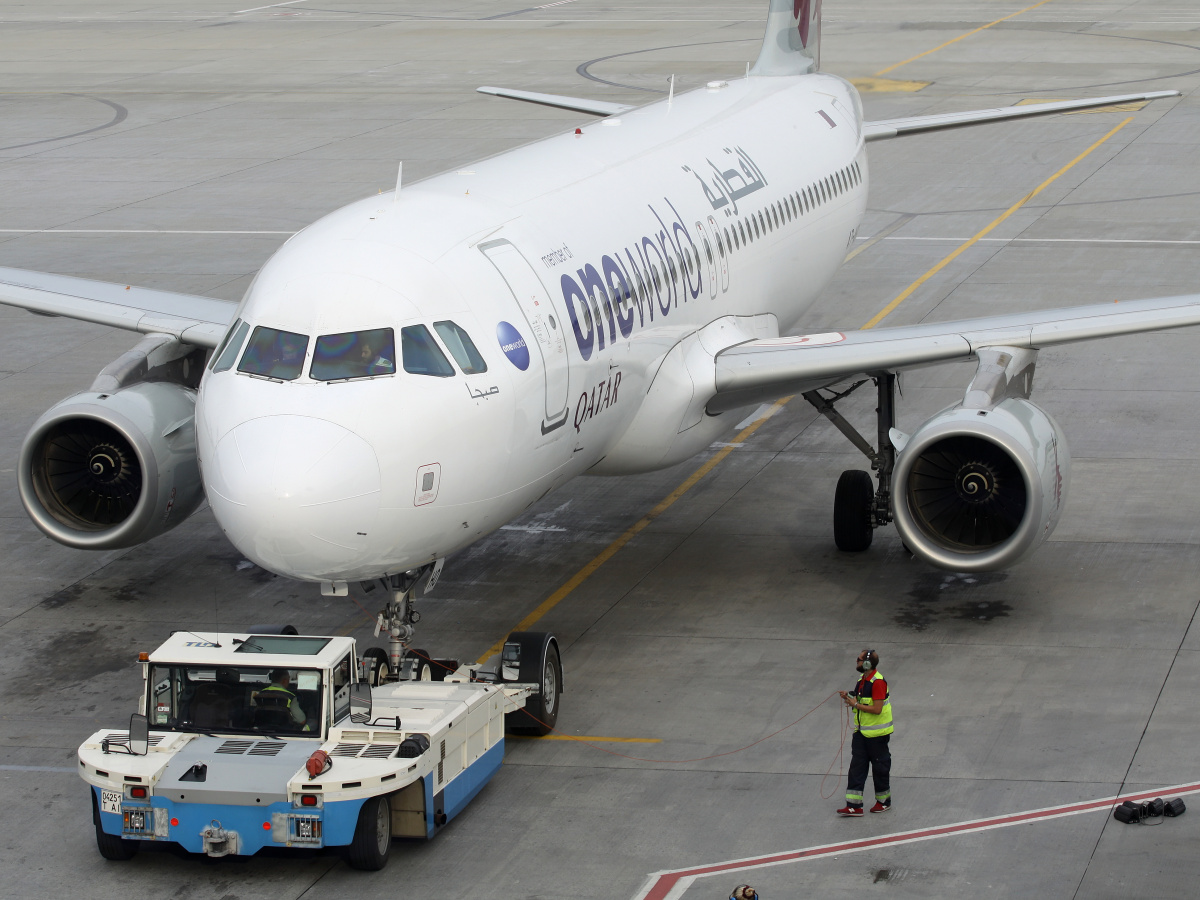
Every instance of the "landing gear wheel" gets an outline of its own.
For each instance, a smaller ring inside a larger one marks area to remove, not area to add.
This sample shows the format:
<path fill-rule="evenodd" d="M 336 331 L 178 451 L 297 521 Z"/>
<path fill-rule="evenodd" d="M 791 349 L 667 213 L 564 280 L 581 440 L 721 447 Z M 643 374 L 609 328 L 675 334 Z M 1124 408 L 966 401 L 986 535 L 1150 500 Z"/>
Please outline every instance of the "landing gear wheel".
<path fill-rule="evenodd" d="M 390 663 L 386 651 L 376 646 L 365 650 L 362 655 L 362 659 L 367 663 L 366 681 L 373 687 L 378 687 L 386 682 L 390 674 Z"/>
<path fill-rule="evenodd" d="M 521 664 L 517 682 L 537 682 L 540 686 L 540 693 L 527 699 L 524 708 L 506 715 L 506 730 L 515 734 L 542 736 L 550 733 L 556 724 L 562 689 L 562 674 L 561 661 L 556 642 L 548 634 L 515 632 L 509 636 L 509 642 L 519 641 L 522 645 Z"/>
<path fill-rule="evenodd" d="M 387 796 L 378 796 L 368 799 L 361 807 L 353 839 L 348 849 L 347 860 L 350 866 L 356 869 L 367 871 L 378 871 L 386 866 L 391 843 L 391 815 L 390 804 Z"/>
<path fill-rule="evenodd" d="M 406 652 L 406 664 L 411 662 L 411 680 L 427 682 L 434 680 L 432 664 L 428 652 L 420 649 L 413 649 Z"/>
<path fill-rule="evenodd" d="M 95 828 L 97 848 L 102 857 L 107 860 L 118 861 L 126 861 L 132 858 L 138 851 L 138 841 L 126 839 L 106 833 L 102 827 L 99 809 L 94 791 L 90 791 L 92 799 L 93 820 Z"/>
<path fill-rule="evenodd" d="M 835 491 L 834 528 L 835 543 L 839 550 L 846 552 L 860 552 L 868 549 L 872 541 L 871 511 L 874 503 L 874 487 L 870 473 L 860 470 L 847 470 L 841 474 Z"/>

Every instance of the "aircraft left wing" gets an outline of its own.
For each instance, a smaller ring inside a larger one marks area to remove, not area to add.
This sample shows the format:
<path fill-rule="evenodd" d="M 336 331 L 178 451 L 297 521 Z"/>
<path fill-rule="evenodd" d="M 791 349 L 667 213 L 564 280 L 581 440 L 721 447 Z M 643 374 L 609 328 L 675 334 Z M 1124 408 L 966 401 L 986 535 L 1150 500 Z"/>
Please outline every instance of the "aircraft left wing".
<path fill-rule="evenodd" d="M 238 304 L 225 300 L 12 268 L 0 267 L 0 304 L 22 308 L 40 315 L 66 317 L 146 334 L 168 334 L 189 345 L 215 348 L 232 322 Z"/>
<path fill-rule="evenodd" d="M 975 358 L 981 349 L 991 347 L 1038 349 L 1061 344 L 1200 324 L 1200 294 L 985 317 L 942 323 L 753 340 L 732 346 L 715 356 L 715 396 L 707 405 L 708 412 L 716 413 L 830 385 L 856 375 L 895 371 Z"/>
<path fill-rule="evenodd" d="M 1127 103 L 1147 101 L 1181 96 L 1179 91 L 1170 90 L 1067 101 L 1060 101 L 940 114 L 868 122 L 864 122 L 863 131 L 864 139 L 868 141 L 888 139 L 927 131 L 979 124 L 991 121 L 1020 118 Z"/>

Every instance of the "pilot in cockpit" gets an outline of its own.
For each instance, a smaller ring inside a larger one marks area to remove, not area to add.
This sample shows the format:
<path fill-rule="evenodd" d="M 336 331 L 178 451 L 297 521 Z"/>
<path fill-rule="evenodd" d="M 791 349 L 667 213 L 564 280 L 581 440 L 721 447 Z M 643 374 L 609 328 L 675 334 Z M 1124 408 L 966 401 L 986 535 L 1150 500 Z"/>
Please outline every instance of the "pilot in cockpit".
<path fill-rule="evenodd" d="M 366 374 L 371 375 L 394 372 L 394 365 L 392 361 L 381 355 L 377 354 L 368 339 L 364 339 L 361 343 L 359 349 L 359 362 L 364 368 Z"/>

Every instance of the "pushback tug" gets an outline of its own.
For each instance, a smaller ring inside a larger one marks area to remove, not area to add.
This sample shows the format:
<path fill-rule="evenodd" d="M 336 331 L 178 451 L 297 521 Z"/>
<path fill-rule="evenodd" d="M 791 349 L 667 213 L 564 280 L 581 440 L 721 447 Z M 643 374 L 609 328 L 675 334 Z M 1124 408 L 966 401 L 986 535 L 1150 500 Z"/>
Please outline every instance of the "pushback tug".
<path fill-rule="evenodd" d="M 563 682 L 558 642 L 550 633 L 514 632 L 492 668 L 429 658 L 411 650 L 400 667 L 389 667 L 384 650 L 372 647 L 360 655 L 351 637 L 297 635 L 290 627 L 283 633 L 174 633 L 160 648 L 139 658 L 146 686 L 126 732 L 103 728 L 87 739 L 78 751 L 80 775 L 89 783 L 98 850 L 107 859 L 131 859 L 142 841 L 169 843 L 212 857 L 253 855 L 263 848 L 344 848 L 350 866 L 368 871 L 384 868 L 393 837 L 428 839 L 460 812 L 501 767 L 506 732 L 544 734 L 555 724 Z"/>

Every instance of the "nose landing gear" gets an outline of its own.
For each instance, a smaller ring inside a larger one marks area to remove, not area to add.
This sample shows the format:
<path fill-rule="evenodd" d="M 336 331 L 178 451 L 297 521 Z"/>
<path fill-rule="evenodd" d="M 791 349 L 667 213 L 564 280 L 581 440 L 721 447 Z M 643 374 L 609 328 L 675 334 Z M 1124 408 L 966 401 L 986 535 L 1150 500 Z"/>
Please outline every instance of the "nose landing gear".
<path fill-rule="evenodd" d="M 425 591 L 431 589 L 441 571 L 442 559 L 415 569 L 381 579 L 381 584 L 392 596 L 378 615 L 374 632 L 376 638 L 386 633 L 389 647 L 386 653 L 380 648 L 370 648 L 363 652 L 364 679 L 377 686 L 392 681 L 429 681 L 442 680 L 447 674 L 456 670 L 460 663 L 456 660 L 434 660 L 423 650 L 411 648 L 420 614 L 413 606 L 415 589 L 425 577 L 429 578 Z"/>

